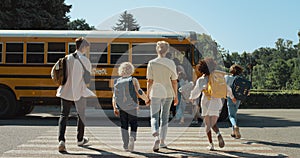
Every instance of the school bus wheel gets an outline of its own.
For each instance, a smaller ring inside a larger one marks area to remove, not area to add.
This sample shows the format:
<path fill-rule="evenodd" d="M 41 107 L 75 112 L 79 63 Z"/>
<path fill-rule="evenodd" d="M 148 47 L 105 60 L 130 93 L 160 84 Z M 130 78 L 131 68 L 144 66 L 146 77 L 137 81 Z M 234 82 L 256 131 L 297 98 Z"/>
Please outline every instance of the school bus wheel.
<path fill-rule="evenodd" d="M 0 116 L 1 118 L 6 117 L 13 116 L 15 114 L 16 106 L 16 99 L 14 94 L 10 90 L 3 88 L 5 89 L 1 88 L 0 89 Z"/>
<path fill-rule="evenodd" d="M 23 116 L 32 112 L 34 108 L 34 106 L 33 105 L 23 104 L 19 104 L 16 114 L 19 116 Z"/>

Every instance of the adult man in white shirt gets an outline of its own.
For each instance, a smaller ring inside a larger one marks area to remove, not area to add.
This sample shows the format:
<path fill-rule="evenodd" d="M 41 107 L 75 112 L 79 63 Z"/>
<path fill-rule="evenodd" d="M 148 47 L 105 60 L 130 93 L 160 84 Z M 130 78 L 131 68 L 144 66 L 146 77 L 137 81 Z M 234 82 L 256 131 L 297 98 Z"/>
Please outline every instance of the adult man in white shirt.
<path fill-rule="evenodd" d="M 147 94 L 151 101 L 150 105 L 151 119 L 151 125 L 152 135 L 156 138 L 153 147 L 153 151 L 156 152 L 159 150 L 159 147 L 166 147 L 165 141 L 167 133 L 169 114 L 171 104 L 174 98 L 174 105 L 177 105 L 178 101 L 177 94 L 177 81 L 178 75 L 177 77 L 176 67 L 175 63 L 171 60 L 165 57 L 169 49 L 169 43 L 162 41 L 158 41 L 157 44 L 156 49 L 158 57 L 150 61 L 149 61 L 147 69 Z M 159 116 L 160 115 L 161 119 L 159 120 Z M 159 122 L 160 120 L 160 128 L 159 126 Z"/>
<path fill-rule="evenodd" d="M 88 142 L 88 138 L 84 138 L 85 119 L 86 97 L 96 96 L 92 91 L 88 89 L 85 83 L 83 78 L 84 70 L 83 66 L 91 73 L 91 64 L 88 58 L 83 55 L 89 50 L 90 43 L 82 37 L 75 40 L 76 44 L 76 49 L 75 53 L 69 54 L 67 57 L 67 80 L 65 84 L 60 86 L 57 90 L 56 96 L 61 98 L 61 112 L 59 122 L 58 121 L 59 127 L 59 134 L 58 138 L 59 142 L 59 152 L 66 152 L 65 143 L 65 135 L 66 125 L 70 111 L 71 107 L 75 105 L 78 115 L 77 124 L 77 145 L 82 146 Z M 82 63 L 81 65 L 80 60 Z"/>

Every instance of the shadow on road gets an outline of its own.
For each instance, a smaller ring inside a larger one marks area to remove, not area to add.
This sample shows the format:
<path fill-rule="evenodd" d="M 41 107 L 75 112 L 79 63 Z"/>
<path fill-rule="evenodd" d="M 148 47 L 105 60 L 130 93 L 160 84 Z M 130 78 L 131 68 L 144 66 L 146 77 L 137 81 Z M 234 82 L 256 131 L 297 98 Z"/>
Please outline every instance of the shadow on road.
<path fill-rule="evenodd" d="M 300 122 L 298 121 L 293 121 L 281 118 L 276 117 L 264 116 L 256 116 L 248 114 L 238 114 L 238 118 L 239 126 L 244 127 L 256 127 L 260 128 L 269 127 L 289 127 L 293 126 L 296 127 L 300 126 Z"/>
<path fill-rule="evenodd" d="M 253 153 L 249 153 L 237 151 L 221 151 L 223 152 L 229 155 L 227 156 L 230 157 L 260 157 L 260 158 L 264 157 L 268 157 L 268 158 L 272 157 L 276 158 L 274 157 L 279 158 L 285 158 L 289 156 L 279 154 L 275 156 L 262 155 Z"/>
<path fill-rule="evenodd" d="M 277 147 L 281 147 L 296 148 L 296 149 L 300 148 L 300 144 L 293 143 L 281 142 L 270 142 L 266 141 L 254 140 L 246 140 L 245 144 L 250 144 L 248 145 L 255 144 L 260 144 L 270 146 Z"/>

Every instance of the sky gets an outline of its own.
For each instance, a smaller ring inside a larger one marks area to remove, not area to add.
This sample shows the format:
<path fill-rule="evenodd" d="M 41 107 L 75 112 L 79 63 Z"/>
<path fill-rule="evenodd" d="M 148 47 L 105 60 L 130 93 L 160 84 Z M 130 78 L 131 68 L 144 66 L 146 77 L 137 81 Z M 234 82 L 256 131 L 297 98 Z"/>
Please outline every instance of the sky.
<path fill-rule="evenodd" d="M 291 40 L 296 45 L 299 41 L 298 33 L 300 30 L 300 21 L 299 12 L 300 0 L 111 0 L 107 1 L 101 0 L 65 0 L 65 4 L 72 5 L 71 11 L 66 15 L 70 16 L 70 20 L 81 19 L 85 19 L 88 24 L 94 26 L 98 29 L 103 30 L 108 30 L 117 23 L 118 18 L 125 10 L 133 15 L 142 30 L 150 30 L 154 29 L 170 31 L 195 31 L 199 33 L 204 33 L 208 34 L 222 47 L 231 52 L 244 52 L 251 53 L 256 49 L 263 47 L 275 47 L 275 43 L 279 37 L 287 40 Z"/>

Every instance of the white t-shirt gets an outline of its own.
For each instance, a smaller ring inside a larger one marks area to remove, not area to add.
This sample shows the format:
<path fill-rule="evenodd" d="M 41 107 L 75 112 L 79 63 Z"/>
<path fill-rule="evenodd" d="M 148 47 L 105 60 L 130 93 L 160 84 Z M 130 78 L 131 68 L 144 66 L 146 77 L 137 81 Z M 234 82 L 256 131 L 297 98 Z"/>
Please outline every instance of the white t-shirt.
<path fill-rule="evenodd" d="M 75 59 L 73 55 L 69 54 L 67 58 L 67 80 L 65 84 L 66 85 L 61 85 L 57 90 L 56 96 L 67 100 L 73 101 L 77 101 L 82 97 L 87 97 L 96 96 L 92 91 L 88 89 L 83 79 L 84 69 L 83 71 L 82 65 L 78 59 Z M 78 51 L 75 52 L 78 54 L 78 57 L 82 62 L 84 64 L 85 68 L 91 72 L 91 64 L 89 60 L 89 59 L 82 55 L 82 53 Z"/>
<path fill-rule="evenodd" d="M 175 63 L 171 60 L 167 58 L 164 58 L 158 57 L 154 59 L 149 61 L 147 69 L 147 79 L 149 79 L 153 80 L 153 83 L 150 95 L 150 97 L 159 98 L 172 98 L 175 96 L 171 80 L 177 80 L 178 76 L 176 71 L 176 67 Z"/>

